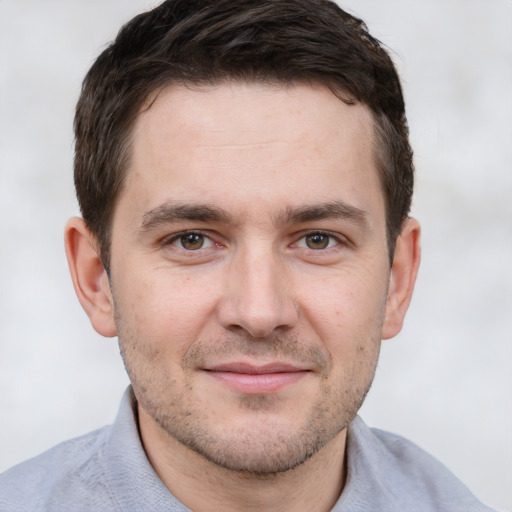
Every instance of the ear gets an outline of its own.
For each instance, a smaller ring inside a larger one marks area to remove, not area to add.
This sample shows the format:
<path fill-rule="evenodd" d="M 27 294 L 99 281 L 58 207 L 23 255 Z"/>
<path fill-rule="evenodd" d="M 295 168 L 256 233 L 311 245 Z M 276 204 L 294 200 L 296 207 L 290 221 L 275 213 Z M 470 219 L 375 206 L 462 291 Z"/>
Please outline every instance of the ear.
<path fill-rule="evenodd" d="M 72 218 L 67 223 L 65 229 L 65 246 L 68 263 L 75 291 L 82 306 L 89 318 L 95 330 L 100 334 L 107 337 L 112 337 L 116 335 L 113 302 L 108 277 L 99 256 L 99 252 L 95 237 L 90 232 L 81 218 Z"/>
<path fill-rule="evenodd" d="M 402 328 L 404 318 L 410 303 L 417 275 L 420 262 L 421 249 L 420 242 L 420 224 L 414 219 L 410 218 L 405 221 L 396 243 L 395 252 L 391 272 L 386 306 L 385 317 L 382 334 L 382 339 L 388 339 L 397 335 Z"/>

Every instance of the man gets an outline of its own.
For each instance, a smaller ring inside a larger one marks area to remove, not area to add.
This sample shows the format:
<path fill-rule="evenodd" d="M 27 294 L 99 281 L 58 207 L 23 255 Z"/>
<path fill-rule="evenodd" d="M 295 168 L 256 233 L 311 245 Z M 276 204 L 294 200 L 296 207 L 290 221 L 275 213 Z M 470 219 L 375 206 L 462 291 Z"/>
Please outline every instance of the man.
<path fill-rule="evenodd" d="M 371 430 L 356 415 L 372 382 L 382 340 L 399 333 L 412 294 L 420 257 L 420 228 L 409 215 L 413 184 L 413 170 L 401 86 L 390 58 L 361 22 L 326 0 L 171 0 L 133 19 L 101 55 L 86 76 L 76 115 L 75 182 L 83 219 L 71 219 L 66 226 L 66 250 L 75 290 L 96 331 L 105 336 L 117 336 L 130 382 L 114 425 L 62 445 L 5 473 L 0 479 L 0 510 L 257 510 L 354 511 L 360 510 L 487 511 L 444 467 L 411 443 L 392 434 Z"/>

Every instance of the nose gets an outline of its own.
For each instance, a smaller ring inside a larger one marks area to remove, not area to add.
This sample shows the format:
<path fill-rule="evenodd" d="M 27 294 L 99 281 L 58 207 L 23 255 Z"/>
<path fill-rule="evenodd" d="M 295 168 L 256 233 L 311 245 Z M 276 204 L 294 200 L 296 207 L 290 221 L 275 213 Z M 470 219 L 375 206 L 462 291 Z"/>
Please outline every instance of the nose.
<path fill-rule="evenodd" d="M 221 325 L 228 330 L 246 331 L 252 338 L 261 338 L 292 329 L 296 324 L 299 316 L 298 309 L 293 296 L 293 287 L 285 265 L 271 250 L 258 250 L 246 251 L 230 263 L 223 295 L 218 307 L 218 315 Z"/>

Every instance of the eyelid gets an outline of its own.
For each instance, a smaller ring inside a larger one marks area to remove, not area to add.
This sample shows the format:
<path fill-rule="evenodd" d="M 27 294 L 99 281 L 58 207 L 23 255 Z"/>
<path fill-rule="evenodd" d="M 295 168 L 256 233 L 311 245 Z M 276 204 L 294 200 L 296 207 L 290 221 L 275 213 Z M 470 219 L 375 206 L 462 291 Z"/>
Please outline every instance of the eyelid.
<path fill-rule="evenodd" d="M 333 248 L 339 246 L 347 246 L 351 243 L 347 238 L 339 233 L 335 233 L 327 230 L 318 229 L 308 230 L 309 231 L 302 232 L 296 237 L 296 241 L 291 244 L 293 246 L 304 248 L 318 252 L 325 251 Z M 311 236 L 313 235 L 321 235 L 326 236 L 336 241 L 336 245 L 333 247 L 328 247 L 324 249 L 311 249 L 304 245 L 304 246 L 299 245 L 299 242 L 305 240 L 306 236 Z"/>
<path fill-rule="evenodd" d="M 293 237 L 293 241 L 290 245 L 290 247 L 298 247 L 301 249 L 306 249 L 311 251 L 320 252 L 329 250 L 339 246 L 349 246 L 353 243 L 346 236 L 339 233 L 323 229 L 311 229 L 309 230 L 305 230 L 295 234 Z M 206 231 L 199 229 L 184 229 L 180 231 L 173 233 L 162 238 L 159 243 L 163 247 L 173 245 L 179 250 L 190 252 L 199 252 L 202 250 L 211 248 L 213 246 L 223 246 L 223 243 Z M 195 250 L 188 250 L 184 248 L 177 247 L 174 243 L 184 236 L 189 235 L 190 234 L 195 234 L 203 236 L 208 241 L 210 246 Z M 298 243 L 302 241 L 308 236 L 316 235 L 316 234 L 326 236 L 335 241 L 336 245 L 322 249 L 311 249 L 304 245 Z"/>
<path fill-rule="evenodd" d="M 221 245 L 213 239 L 211 235 L 208 234 L 201 230 L 195 229 L 186 229 L 179 232 L 169 235 L 165 237 L 159 242 L 162 247 L 173 245 L 179 249 L 189 252 L 198 252 L 204 249 L 207 249 L 214 245 Z M 180 248 L 174 244 L 186 235 L 200 235 L 210 242 L 210 245 L 207 247 L 202 247 L 196 250 L 188 250 L 182 247 Z"/>

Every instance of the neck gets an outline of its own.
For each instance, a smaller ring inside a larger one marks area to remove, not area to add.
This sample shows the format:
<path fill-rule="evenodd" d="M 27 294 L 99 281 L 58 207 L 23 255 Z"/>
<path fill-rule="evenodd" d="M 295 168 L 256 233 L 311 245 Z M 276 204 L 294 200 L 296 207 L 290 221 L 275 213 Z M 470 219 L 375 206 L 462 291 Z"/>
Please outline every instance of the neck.
<path fill-rule="evenodd" d="M 183 445 L 165 432 L 139 406 L 139 418 L 141 437 L 148 458 L 158 476 L 173 495 L 187 507 L 197 512 L 238 511 L 264 510 L 270 512 L 309 512 L 313 511 L 326 512 L 332 509 L 340 495 L 345 481 L 344 457 L 346 438 L 346 430 L 342 431 L 316 454 L 297 468 L 281 473 L 269 475 L 257 475 L 235 472 L 216 465 Z"/>

